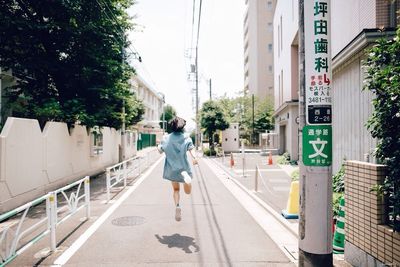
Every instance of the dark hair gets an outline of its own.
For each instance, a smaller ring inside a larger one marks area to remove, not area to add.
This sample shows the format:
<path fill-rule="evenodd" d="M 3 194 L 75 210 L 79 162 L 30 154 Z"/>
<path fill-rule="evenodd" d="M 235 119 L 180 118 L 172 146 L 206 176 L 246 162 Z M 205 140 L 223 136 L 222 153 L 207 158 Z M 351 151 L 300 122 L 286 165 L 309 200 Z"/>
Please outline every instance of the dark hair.
<path fill-rule="evenodd" d="M 175 117 L 169 121 L 170 129 L 171 127 L 172 132 L 183 132 L 184 128 L 186 124 L 186 121 L 182 118 L 175 116 L 177 117 Z"/>

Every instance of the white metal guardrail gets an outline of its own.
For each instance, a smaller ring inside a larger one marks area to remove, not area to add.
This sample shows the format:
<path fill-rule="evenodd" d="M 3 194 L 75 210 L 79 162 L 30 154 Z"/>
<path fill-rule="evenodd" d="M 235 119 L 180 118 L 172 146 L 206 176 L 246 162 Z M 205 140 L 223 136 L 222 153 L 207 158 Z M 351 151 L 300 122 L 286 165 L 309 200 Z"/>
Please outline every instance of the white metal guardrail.
<path fill-rule="evenodd" d="M 45 236 L 50 233 L 50 249 L 53 253 L 56 248 L 56 230 L 57 226 L 72 216 L 81 209 L 86 207 L 86 217 L 89 218 L 90 214 L 90 199 L 89 176 L 69 185 L 47 194 L 17 208 L 1 215 L 0 216 L 0 223 L 20 214 L 22 215 L 14 222 L 7 224 L 0 225 L 0 267 L 2 267 L 9 263 L 31 246 L 40 240 Z M 46 216 L 42 218 L 37 222 L 23 230 L 23 225 L 28 224 L 26 218 L 28 213 L 31 208 L 45 202 Z M 57 197 L 61 193 L 66 200 L 67 205 L 57 209 L 58 204 Z M 40 230 L 40 227 L 44 229 L 27 241 L 21 242 L 22 239 L 35 231 Z M 69 212 L 62 219 L 58 220 L 58 213 L 67 208 Z M 66 191 L 77 185 L 77 190 L 71 193 Z M 83 183 L 84 185 L 83 194 L 79 194 Z M 79 207 L 79 202 L 84 203 Z M 84 201 L 79 200 L 84 198 Z"/>
<path fill-rule="evenodd" d="M 119 184 L 123 181 L 123 188 L 125 188 L 127 184 L 127 178 L 133 176 L 135 171 L 137 172 L 137 176 L 139 176 L 143 170 L 149 167 L 153 162 L 157 160 L 159 156 L 159 152 L 157 150 L 153 150 L 146 153 L 145 157 L 139 157 L 137 156 L 124 161 L 107 168 L 106 169 L 106 192 L 107 204 L 111 199 L 111 189 Z"/>
<path fill-rule="evenodd" d="M 0 228 L 0 267 L 4 266 L 13 260 L 31 246 L 42 238 L 49 233 L 49 223 L 48 223 L 50 215 L 49 206 L 49 194 L 47 194 L 4 214 L 0 215 L 0 222 L 4 221 L 12 217 L 22 213 L 21 217 L 15 223 L 11 223 Z M 33 225 L 22 231 L 22 227 L 26 221 L 25 219 L 30 208 L 43 202 L 46 201 L 46 216 L 38 222 Z M 44 230 L 24 244 L 20 245 L 20 240 L 25 236 L 43 226 L 47 224 L 46 230 Z M 16 231 L 12 227 L 16 225 Z"/>
<path fill-rule="evenodd" d="M 90 179 L 88 175 L 86 177 L 71 184 L 50 193 L 50 217 L 51 245 L 51 249 L 53 252 L 56 248 L 56 232 L 55 230 L 57 226 L 67 220 L 72 216 L 82 209 L 86 207 L 86 219 L 90 219 Z M 58 207 L 60 202 L 58 196 L 61 195 L 67 204 L 60 208 Z M 64 212 L 66 210 L 67 214 L 59 218 L 59 214 Z M 67 191 L 77 185 L 77 189 L 70 192 Z"/>

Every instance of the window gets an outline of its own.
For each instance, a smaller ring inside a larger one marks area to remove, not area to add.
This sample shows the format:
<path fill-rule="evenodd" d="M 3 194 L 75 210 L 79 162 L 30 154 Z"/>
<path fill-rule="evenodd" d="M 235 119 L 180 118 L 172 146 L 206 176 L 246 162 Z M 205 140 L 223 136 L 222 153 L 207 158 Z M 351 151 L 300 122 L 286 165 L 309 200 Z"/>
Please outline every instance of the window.
<path fill-rule="evenodd" d="M 272 10 L 272 1 L 268 1 L 267 4 L 267 10 Z"/>
<path fill-rule="evenodd" d="M 225 141 L 228 141 L 227 137 L 226 139 L 225 137 Z"/>
<path fill-rule="evenodd" d="M 273 24 L 272 23 L 268 23 L 268 24 L 267 28 L 268 32 L 272 32 L 273 30 Z"/>
<path fill-rule="evenodd" d="M 236 129 L 236 126 L 234 126 L 234 129 Z"/>
<path fill-rule="evenodd" d="M 273 48 L 272 44 L 268 44 L 268 52 L 271 53 L 272 53 Z"/>
<path fill-rule="evenodd" d="M 97 126 L 96 126 L 91 129 L 90 138 L 90 155 L 93 156 L 97 156 L 101 154 L 103 154 L 103 137 L 102 132 L 101 132 L 99 127 Z"/>
<path fill-rule="evenodd" d="M 272 91 L 270 90 L 273 90 L 273 88 L 274 87 L 270 86 L 269 85 L 268 90 Z"/>
<path fill-rule="evenodd" d="M 268 67 L 268 71 L 269 73 L 273 73 L 273 69 L 272 65 L 269 65 Z"/>

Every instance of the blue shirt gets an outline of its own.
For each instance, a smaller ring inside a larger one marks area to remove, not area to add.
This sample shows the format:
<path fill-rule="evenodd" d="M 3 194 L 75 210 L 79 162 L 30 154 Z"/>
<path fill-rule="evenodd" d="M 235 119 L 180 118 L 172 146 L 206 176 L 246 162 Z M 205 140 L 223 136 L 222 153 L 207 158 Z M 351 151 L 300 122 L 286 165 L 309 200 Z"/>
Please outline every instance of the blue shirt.
<path fill-rule="evenodd" d="M 160 146 L 161 150 L 165 152 L 166 156 L 163 174 L 163 178 L 173 181 L 180 182 L 184 182 L 184 178 L 181 174 L 182 171 L 186 171 L 192 178 L 192 173 L 191 168 L 189 162 L 187 158 L 187 151 L 194 148 L 191 138 L 187 137 L 182 133 L 178 132 L 174 132 L 166 136 L 166 138 L 162 141 Z"/>

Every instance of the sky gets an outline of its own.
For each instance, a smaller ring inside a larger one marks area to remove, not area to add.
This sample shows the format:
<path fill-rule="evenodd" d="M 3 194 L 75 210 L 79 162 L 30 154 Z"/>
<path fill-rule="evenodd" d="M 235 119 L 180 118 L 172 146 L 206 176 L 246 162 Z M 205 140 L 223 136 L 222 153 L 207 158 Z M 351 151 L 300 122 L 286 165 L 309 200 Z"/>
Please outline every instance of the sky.
<path fill-rule="evenodd" d="M 186 119 L 190 128 L 194 127 L 194 123 L 191 119 L 195 118 L 195 110 L 192 104 L 192 91 L 195 87 L 195 83 L 187 80 L 190 67 L 190 60 L 188 56 L 192 50 L 194 56 L 195 42 L 191 45 L 192 37 L 192 16 L 193 0 L 139 0 L 129 11 L 129 15 L 136 15 L 134 21 L 137 25 L 135 30 L 129 34 L 132 44 L 142 58 L 142 64 L 135 60 L 133 64 L 137 71 L 148 83 L 153 85 L 155 90 L 165 94 L 167 104 L 172 105 L 177 111 L 177 115 Z M 245 6 L 245 0 L 203 0 L 198 51 L 199 79 L 199 92 L 200 104 L 209 99 L 209 79 L 212 79 L 212 98 L 218 97 L 226 94 L 231 97 L 236 96 L 243 88 L 243 21 Z M 193 39 L 196 40 L 197 26 L 196 24 Z M 198 9 L 196 8 L 195 25 L 198 18 Z M 198 7 L 199 0 L 196 0 L 196 7 Z"/>

